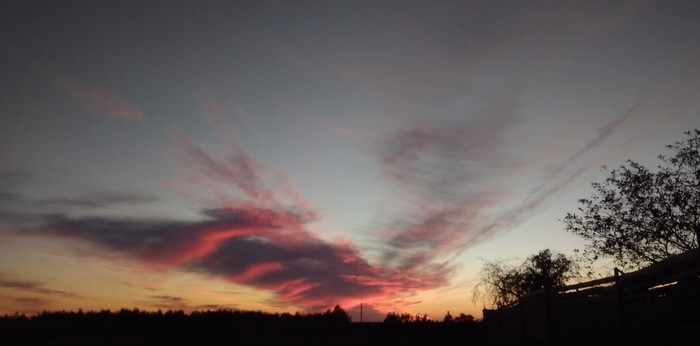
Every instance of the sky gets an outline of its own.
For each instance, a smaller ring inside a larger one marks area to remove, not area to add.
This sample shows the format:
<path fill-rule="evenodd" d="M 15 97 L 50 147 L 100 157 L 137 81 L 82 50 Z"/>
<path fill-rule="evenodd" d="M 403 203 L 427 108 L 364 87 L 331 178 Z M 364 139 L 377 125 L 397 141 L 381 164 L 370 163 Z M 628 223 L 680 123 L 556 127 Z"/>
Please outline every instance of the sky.
<path fill-rule="evenodd" d="M 578 207 L 577 200 L 592 195 L 591 183 L 605 178 L 601 166 L 616 167 L 630 158 L 654 168 L 666 145 L 685 139 L 683 132 L 700 127 L 700 2 L 694 1 L 36 1 L 0 0 L 0 314 L 37 313 L 46 310 L 154 309 L 235 309 L 274 312 L 320 312 L 339 304 L 358 322 L 361 302 L 365 320 L 380 320 L 390 311 L 441 317 L 448 311 L 481 317 L 482 303 L 471 300 L 484 261 L 520 261 L 546 248 L 571 256 L 586 243 L 565 231 L 561 218 Z"/>

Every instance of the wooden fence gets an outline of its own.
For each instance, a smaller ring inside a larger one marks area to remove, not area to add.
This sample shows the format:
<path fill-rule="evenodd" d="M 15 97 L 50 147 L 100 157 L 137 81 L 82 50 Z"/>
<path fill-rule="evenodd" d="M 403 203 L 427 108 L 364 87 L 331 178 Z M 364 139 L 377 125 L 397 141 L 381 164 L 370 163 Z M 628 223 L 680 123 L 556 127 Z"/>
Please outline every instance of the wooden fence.
<path fill-rule="evenodd" d="M 538 291 L 528 295 L 513 305 L 496 310 L 484 310 L 484 323 L 487 329 L 489 343 L 495 345 L 575 345 L 604 344 L 637 345 L 688 344 L 687 340 L 698 340 L 700 333 L 700 250 L 693 250 L 631 273 L 621 273 L 616 268 L 614 276 L 565 287 L 557 292 Z"/>

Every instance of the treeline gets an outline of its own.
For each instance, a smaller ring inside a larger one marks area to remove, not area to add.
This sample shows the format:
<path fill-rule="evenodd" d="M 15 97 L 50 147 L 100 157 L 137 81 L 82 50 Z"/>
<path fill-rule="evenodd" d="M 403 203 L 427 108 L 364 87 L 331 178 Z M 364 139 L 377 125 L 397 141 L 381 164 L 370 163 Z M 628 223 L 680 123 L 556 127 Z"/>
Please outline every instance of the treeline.
<path fill-rule="evenodd" d="M 471 344 L 480 344 L 483 339 L 481 323 L 470 319 L 461 319 L 458 324 L 453 320 L 438 322 L 425 319 L 407 319 L 396 321 L 388 315 L 384 323 L 353 323 L 347 313 L 337 305 L 336 308 L 322 313 L 269 313 L 258 311 L 225 310 L 185 312 L 181 311 L 143 311 L 136 309 L 89 311 L 67 311 L 45 312 L 31 316 L 19 314 L 0 316 L 0 333 L 3 345 L 187 345 L 195 344 L 262 345 L 269 344 L 292 345 L 382 345 L 393 344 L 414 345 L 455 340 L 469 340 Z"/>

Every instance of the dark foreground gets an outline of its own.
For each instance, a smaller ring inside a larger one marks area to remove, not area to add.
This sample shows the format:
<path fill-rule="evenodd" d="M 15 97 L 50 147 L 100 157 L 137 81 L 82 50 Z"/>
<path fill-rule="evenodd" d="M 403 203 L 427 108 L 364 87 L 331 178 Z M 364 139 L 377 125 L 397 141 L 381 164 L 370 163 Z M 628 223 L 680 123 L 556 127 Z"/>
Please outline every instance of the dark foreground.
<path fill-rule="evenodd" d="M 20 316 L 6 316 L 0 319 L 0 344 L 9 346 L 16 345 L 422 345 L 453 344 L 484 345 L 484 335 L 480 322 L 457 323 L 429 322 L 395 323 L 352 323 L 344 316 L 330 314 L 300 315 L 226 311 L 215 311 L 187 314 L 180 312 L 146 313 L 135 310 L 123 310 L 118 312 L 105 311 L 85 313 L 64 312 L 46 313 L 32 317 Z"/>

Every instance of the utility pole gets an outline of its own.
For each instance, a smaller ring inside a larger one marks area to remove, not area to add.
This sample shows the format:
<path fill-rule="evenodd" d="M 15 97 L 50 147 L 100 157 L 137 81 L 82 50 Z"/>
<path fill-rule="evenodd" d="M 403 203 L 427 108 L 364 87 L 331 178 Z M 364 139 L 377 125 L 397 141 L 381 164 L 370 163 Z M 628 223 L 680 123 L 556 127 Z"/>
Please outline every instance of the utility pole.
<path fill-rule="evenodd" d="M 363 321 L 363 304 L 361 301 L 360 310 L 360 318 L 362 324 Z"/>

